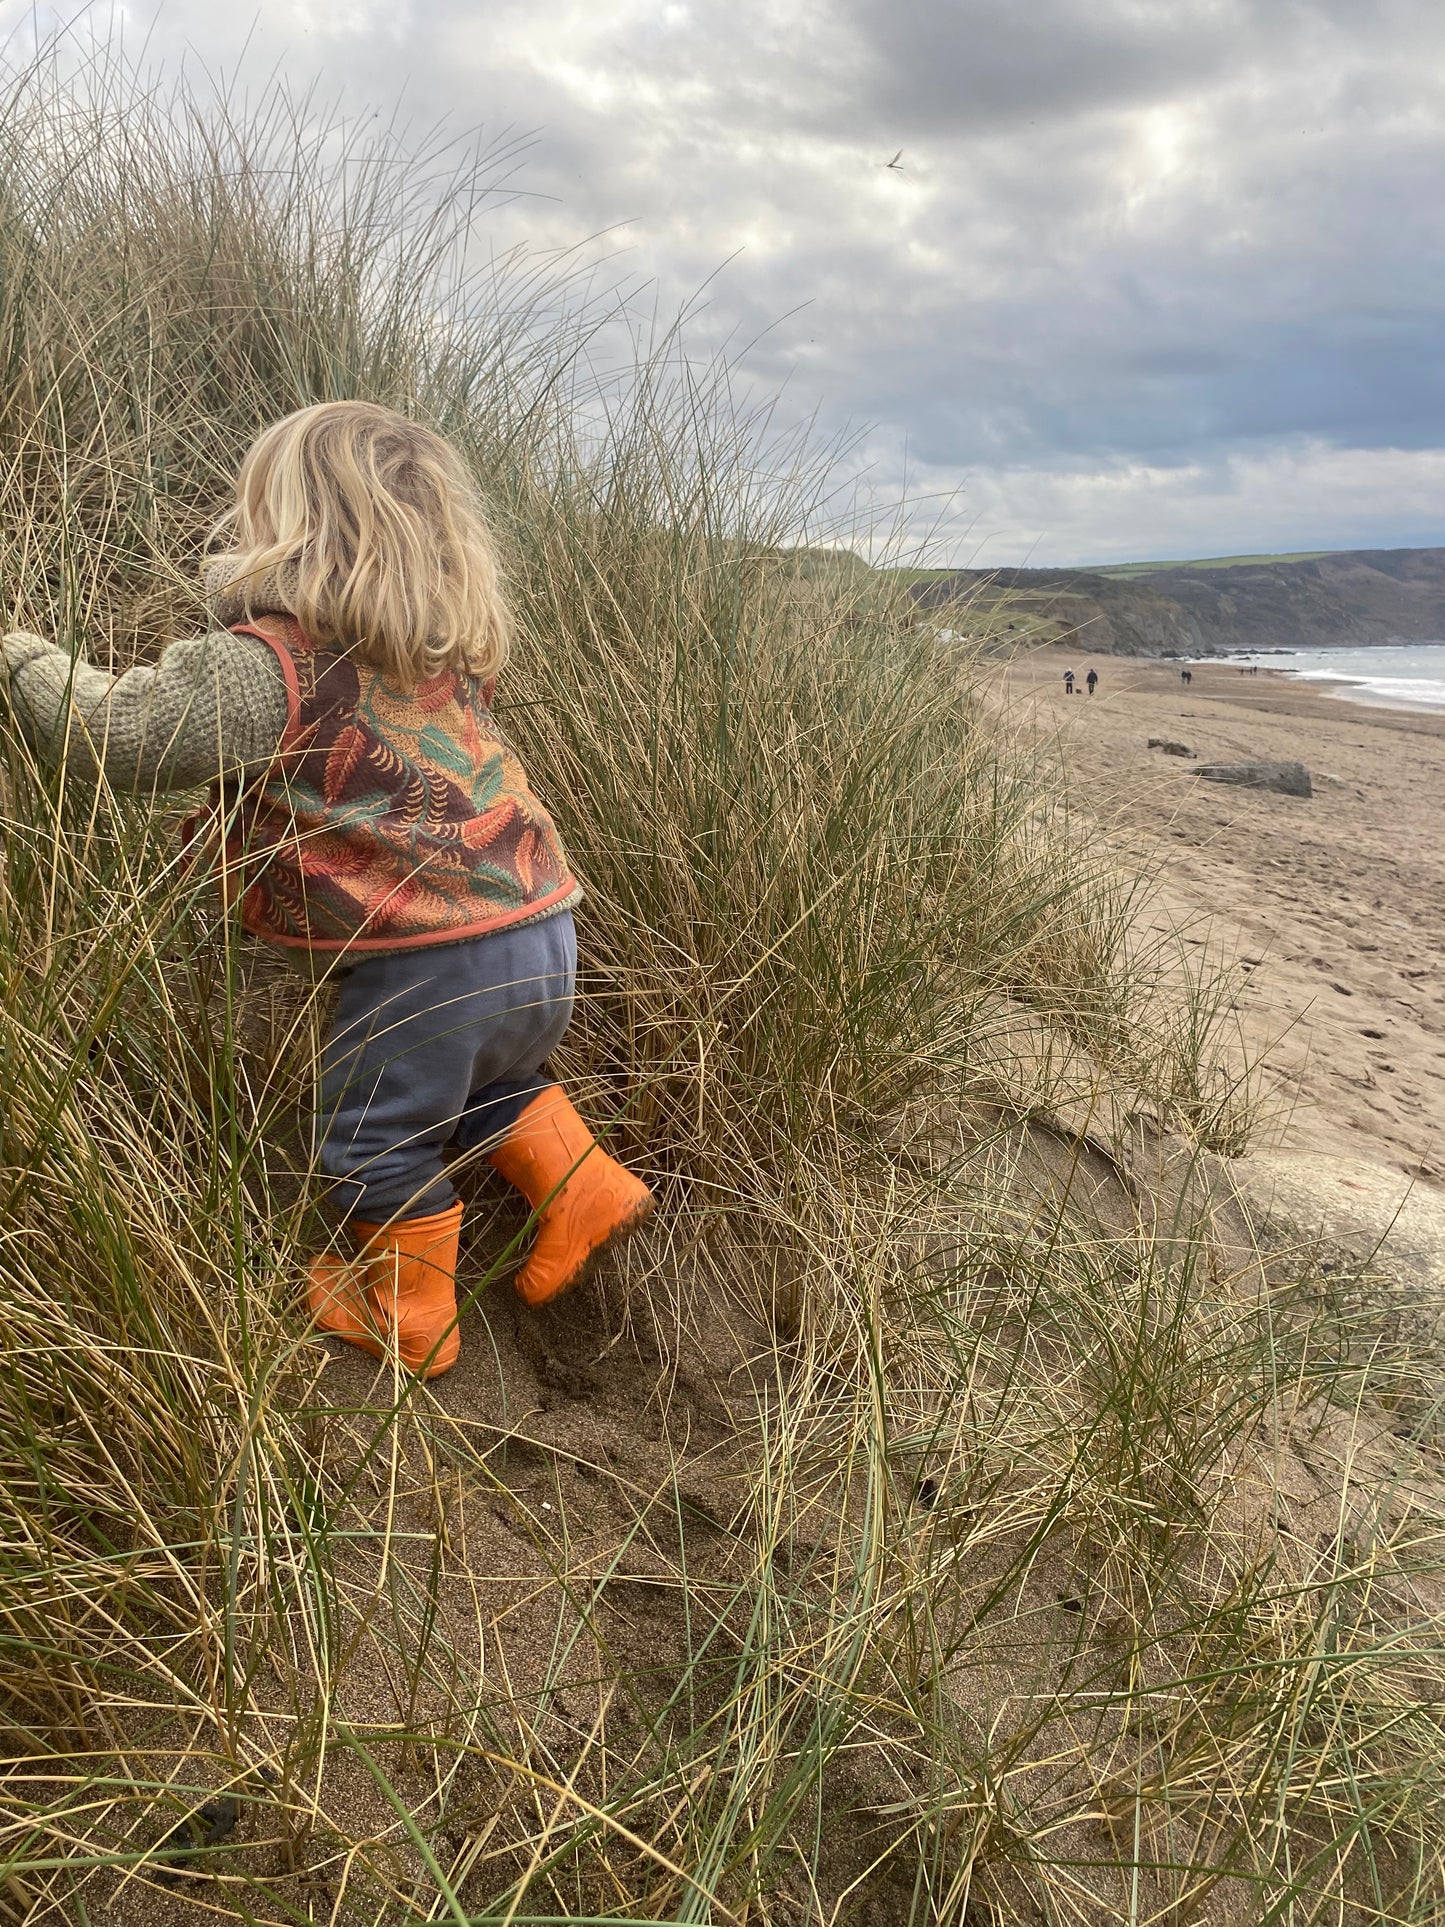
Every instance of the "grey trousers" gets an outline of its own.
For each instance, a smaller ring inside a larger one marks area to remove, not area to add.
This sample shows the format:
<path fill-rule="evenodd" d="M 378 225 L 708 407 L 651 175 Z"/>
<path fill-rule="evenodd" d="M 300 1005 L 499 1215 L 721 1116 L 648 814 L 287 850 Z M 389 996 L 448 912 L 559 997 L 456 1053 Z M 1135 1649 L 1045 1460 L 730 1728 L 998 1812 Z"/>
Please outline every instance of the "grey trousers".
<path fill-rule="evenodd" d="M 565 910 L 541 921 L 463 942 L 376 955 L 337 972 L 340 999 L 322 1057 L 316 1136 L 318 1163 L 335 1184 L 334 1201 L 344 1215 L 375 1223 L 435 1213 L 454 1203 L 456 1194 L 445 1174 L 443 1149 L 452 1142 L 471 1150 L 503 1138 L 529 1100 L 551 1081 L 540 1068 L 568 1029 L 575 994 L 576 936 L 572 914 Z"/>

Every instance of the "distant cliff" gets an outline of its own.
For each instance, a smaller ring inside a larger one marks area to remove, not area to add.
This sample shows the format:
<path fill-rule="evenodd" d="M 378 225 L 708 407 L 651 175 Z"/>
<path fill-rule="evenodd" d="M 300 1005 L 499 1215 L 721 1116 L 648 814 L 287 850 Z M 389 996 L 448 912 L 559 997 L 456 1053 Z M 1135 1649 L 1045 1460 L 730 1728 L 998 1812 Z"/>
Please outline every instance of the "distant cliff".
<path fill-rule="evenodd" d="M 975 595 L 995 613 L 1009 613 L 1030 636 L 1075 639 L 1088 650 L 1120 654 L 1209 653 L 1228 650 L 1344 646 L 1400 640 L 1445 640 L 1445 548 L 1337 552 L 1301 560 L 1173 564 L 1123 575 L 1074 570 L 960 571 L 916 581 L 911 592 L 922 607 L 937 608 Z"/>

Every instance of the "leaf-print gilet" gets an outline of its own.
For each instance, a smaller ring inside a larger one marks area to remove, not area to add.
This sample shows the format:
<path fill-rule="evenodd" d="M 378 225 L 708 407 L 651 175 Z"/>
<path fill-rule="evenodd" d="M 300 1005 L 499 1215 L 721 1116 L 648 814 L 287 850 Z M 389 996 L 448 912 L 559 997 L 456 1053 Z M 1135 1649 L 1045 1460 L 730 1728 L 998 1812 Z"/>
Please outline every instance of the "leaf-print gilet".
<path fill-rule="evenodd" d="M 566 907 L 580 895 L 551 817 L 531 791 L 523 767 L 490 718 L 490 686 L 463 674 L 444 672 L 406 694 L 349 652 L 312 644 L 293 618 L 276 614 L 235 626 L 272 647 L 286 681 L 290 714 L 276 760 L 263 778 L 213 792 L 212 809 L 222 817 L 225 872 L 232 889 L 239 885 L 243 926 L 269 942 L 321 951 L 369 952 L 433 944 L 481 935 Z"/>

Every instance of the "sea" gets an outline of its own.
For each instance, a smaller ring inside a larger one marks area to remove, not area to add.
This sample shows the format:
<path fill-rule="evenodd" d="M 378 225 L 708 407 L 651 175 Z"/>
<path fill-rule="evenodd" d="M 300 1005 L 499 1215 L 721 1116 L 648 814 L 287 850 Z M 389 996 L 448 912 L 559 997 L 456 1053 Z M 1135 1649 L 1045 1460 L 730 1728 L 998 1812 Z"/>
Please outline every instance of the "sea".
<path fill-rule="evenodd" d="M 1251 664 L 1305 680 L 1333 686 L 1328 692 L 1354 701 L 1401 709 L 1445 712 L 1445 641 L 1230 655 L 1227 660 L 1247 666 Z"/>

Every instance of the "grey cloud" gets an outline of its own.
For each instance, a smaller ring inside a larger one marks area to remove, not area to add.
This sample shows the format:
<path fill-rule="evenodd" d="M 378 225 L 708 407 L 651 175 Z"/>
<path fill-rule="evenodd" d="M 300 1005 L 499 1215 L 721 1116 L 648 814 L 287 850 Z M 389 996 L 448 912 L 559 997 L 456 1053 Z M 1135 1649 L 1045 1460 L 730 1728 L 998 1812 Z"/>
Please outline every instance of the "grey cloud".
<path fill-rule="evenodd" d="M 859 90 L 876 123 L 903 122 L 923 133 L 992 130 L 1110 107 L 1160 100 L 1197 87 L 1202 77 L 1225 68 L 1248 9 L 1232 0 L 1144 0 L 1094 0 L 1032 0 L 1020 6 L 982 0 L 842 0 L 839 13 L 859 42 Z"/>
<path fill-rule="evenodd" d="M 1431 496 L 1419 481 L 1445 438 L 1445 11 L 1429 0 L 658 0 L 609 13 L 606 0 L 416 0 L 410 15 L 378 5 L 301 30 L 282 0 L 262 0 L 249 72 L 280 63 L 299 86 L 341 87 L 355 107 L 388 106 L 404 80 L 415 120 L 537 131 L 515 202 L 490 216 L 491 241 L 564 245 L 625 221 L 607 272 L 650 285 L 662 311 L 682 303 L 734 252 L 693 327 L 699 347 L 752 341 L 744 372 L 763 385 L 786 380 L 800 414 L 819 401 L 826 430 L 862 420 L 883 494 L 900 480 L 904 448 L 940 488 L 962 483 L 1001 517 L 1060 516 L 1039 554 L 1063 561 L 1148 546 L 1149 488 L 1130 496 L 1110 480 L 1138 469 L 1174 475 L 1184 495 L 1159 517 L 1160 540 L 1176 546 L 1186 497 L 1200 509 L 1199 549 L 1237 547 L 1240 516 L 1274 547 L 1270 512 L 1297 546 L 1313 489 L 1334 491 L 1318 513 L 1348 537 L 1347 474 L 1371 476 L 1355 524 L 1377 541 L 1393 500 L 1402 540 L 1418 540 Z M 189 41 L 215 67 L 239 57 L 242 33 L 201 0 L 171 0 L 155 14 L 154 48 L 172 55 Z M 0 0 L 0 33 L 23 13 L 19 0 Z M 882 165 L 901 146 L 903 172 Z"/>

